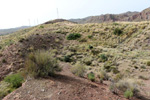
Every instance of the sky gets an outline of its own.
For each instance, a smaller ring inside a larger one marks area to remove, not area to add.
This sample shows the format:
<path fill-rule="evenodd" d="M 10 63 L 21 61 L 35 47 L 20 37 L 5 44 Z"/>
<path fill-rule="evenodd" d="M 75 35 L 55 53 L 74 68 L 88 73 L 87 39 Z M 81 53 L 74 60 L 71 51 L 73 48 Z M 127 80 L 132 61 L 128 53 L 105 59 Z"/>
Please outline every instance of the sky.
<path fill-rule="evenodd" d="M 123 13 L 129 11 L 141 11 L 145 9 L 146 8 L 150 7 L 150 0 L 0 0 L 0 29 L 3 29 L 16 27 L 23 26 L 27 26 L 31 25 L 31 26 L 43 23 L 44 22 L 58 18 L 57 13 L 57 9 L 58 7 L 59 18 L 69 19 L 74 18 L 82 18 L 90 16 L 105 14 L 116 14 Z"/>

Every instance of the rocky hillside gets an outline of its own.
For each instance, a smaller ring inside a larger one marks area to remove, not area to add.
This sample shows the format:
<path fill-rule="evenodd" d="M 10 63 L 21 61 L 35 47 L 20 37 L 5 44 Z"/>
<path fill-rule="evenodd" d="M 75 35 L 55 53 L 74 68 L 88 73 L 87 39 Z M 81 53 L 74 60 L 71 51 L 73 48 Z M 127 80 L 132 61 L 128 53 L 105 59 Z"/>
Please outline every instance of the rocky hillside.
<path fill-rule="evenodd" d="M 81 23 L 99 23 L 108 22 L 123 21 L 128 21 L 130 22 L 137 21 L 135 22 L 140 21 L 146 21 L 150 20 L 150 8 L 148 8 L 146 9 L 141 12 L 128 12 L 120 14 L 109 14 L 97 16 L 91 16 L 86 18 L 80 19 L 72 19 L 70 20 L 76 22 Z"/>
<path fill-rule="evenodd" d="M 26 29 L 4 36 L 0 36 L 0 99 L 7 100 L 150 100 L 150 51 L 150 22 L 129 22 L 107 23 L 101 23 L 97 24 L 93 23 L 87 24 L 79 24 L 64 20 L 54 20 L 47 23 Z M 35 78 L 31 75 L 38 73 L 43 73 L 39 75 L 44 75 L 48 71 L 49 67 L 53 66 L 57 68 L 55 65 L 59 66 L 61 70 L 52 75 L 48 73 L 44 78 L 39 76 Z M 47 54 L 44 55 L 36 51 L 39 51 Z M 39 67 L 40 66 L 39 70 L 34 72 L 35 69 Z M 22 82 L 22 76 L 25 79 Z M 128 13 L 131 17 L 133 15 Z M 26 71 L 29 67 L 30 70 Z M 51 57 L 49 60 L 49 55 Z M 49 62 L 51 60 L 54 62 Z M 46 68 L 46 70 L 42 69 Z"/>

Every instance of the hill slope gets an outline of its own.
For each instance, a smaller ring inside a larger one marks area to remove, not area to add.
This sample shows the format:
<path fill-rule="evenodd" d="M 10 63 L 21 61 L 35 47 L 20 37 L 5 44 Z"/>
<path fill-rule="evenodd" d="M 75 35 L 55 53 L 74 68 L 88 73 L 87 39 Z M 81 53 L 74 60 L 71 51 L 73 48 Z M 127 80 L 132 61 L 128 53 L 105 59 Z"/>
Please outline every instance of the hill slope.
<path fill-rule="evenodd" d="M 4 89 L 1 84 L 3 78 L 9 74 L 15 73 L 24 69 L 27 53 L 33 52 L 37 50 L 46 50 L 54 53 L 54 57 L 59 61 L 59 65 L 62 67 L 63 71 L 59 73 L 54 77 L 49 77 L 37 79 L 33 79 L 28 77 L 23 85 L 19 88 L 4 98 L 4 100 L 25 100 L 28 96 L 28 100 L 46 100 L 50 99 L 57 100 L 86 100 L 90 99 L 97 100 L 98 98 L 101 100 L 115 100 L 117 99 L 126 100 L 123 95 L 125 91 L 124 90 L 124 84 L 126 89 L 135 89 L 134 93 L 134 97 L 131 98 L 131 100 L 149 100 L 150 96 L 149 95 L 150 87 L 149 89 L 150 79 L 150 69 L 149 65 L 150 59 L 150 37 L 150 22 L 122 22 L 116 23 L 84 24 L 78 24 L 67 21 L 51 23 L 44 24 L 19 31 L 9 35 L 4 36 L 0 36 L 0 44 L 1 48 L 0 55 L 0 92 L 5 90 Z M 80 72 L 80 67 L 85 66 L 86 70 L 84 70 L 82 77 L 78 77 L 76 73 L 72 72 L 72 68 L 74 68 L 78 63 L 80 64 L 78 69 Z M 72 33 L 82 36 L 74 40 L 68 40 L 68 36 L 72 35 Z M 90 81 L 90 78 L 88 77 L 89 73 L 94 73 L 94 82 Z M 136 89 L 141 91 L 136 94 L 135 95 Z M 123 89 L 119 87 L 123 85 Z"/>

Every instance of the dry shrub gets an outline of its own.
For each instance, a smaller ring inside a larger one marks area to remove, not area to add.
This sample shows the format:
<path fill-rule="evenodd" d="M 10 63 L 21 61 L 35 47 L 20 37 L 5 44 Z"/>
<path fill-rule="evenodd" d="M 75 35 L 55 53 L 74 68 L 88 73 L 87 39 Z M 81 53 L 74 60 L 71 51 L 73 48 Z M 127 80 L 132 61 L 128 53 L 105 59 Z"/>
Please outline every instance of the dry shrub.
<path fill-rule="evenodd" d="M 54 57 L 53 59 L 53 54 L 47 51 L 42 50 L 44 51 L 42 51 L 38 50 L 38 51 L 30 53 L 27 58 L 25 64 L 26 69 L 27 73 L 31 75 L 36 78 L 41 77 L 46 77 L 51 75 L 55 75 L 55 72 L 60 71 L 61 71 L 61 69 L 58 65 L 57 61 Z"/>

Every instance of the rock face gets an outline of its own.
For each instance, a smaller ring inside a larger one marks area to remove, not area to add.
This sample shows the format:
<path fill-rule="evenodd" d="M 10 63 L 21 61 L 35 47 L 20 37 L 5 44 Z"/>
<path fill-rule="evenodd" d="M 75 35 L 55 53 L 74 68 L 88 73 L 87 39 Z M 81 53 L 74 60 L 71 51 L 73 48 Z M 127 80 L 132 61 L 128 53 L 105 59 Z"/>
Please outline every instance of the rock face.
<path fill-rule="evenodd" d="M 150 20 L 150 8 L 148 8 L 146 9 L 141 12 L 128 12 L 120 14 L 109 14 L 97 16 L 92 16 L 81 19 L 69 19 L 72 21 L 80 23 L 99 23 L 108 22 L 123 21 L 131 21 L 129 22 L 136 21 L 145 21 Z"/>
<path fill-rule="evenodd" d="M 150 8 L 148 8 L 146 9 L 141 12 L 134 15 L 130 17 L 130 21 L 145 21 L 150 20 Z"/>

